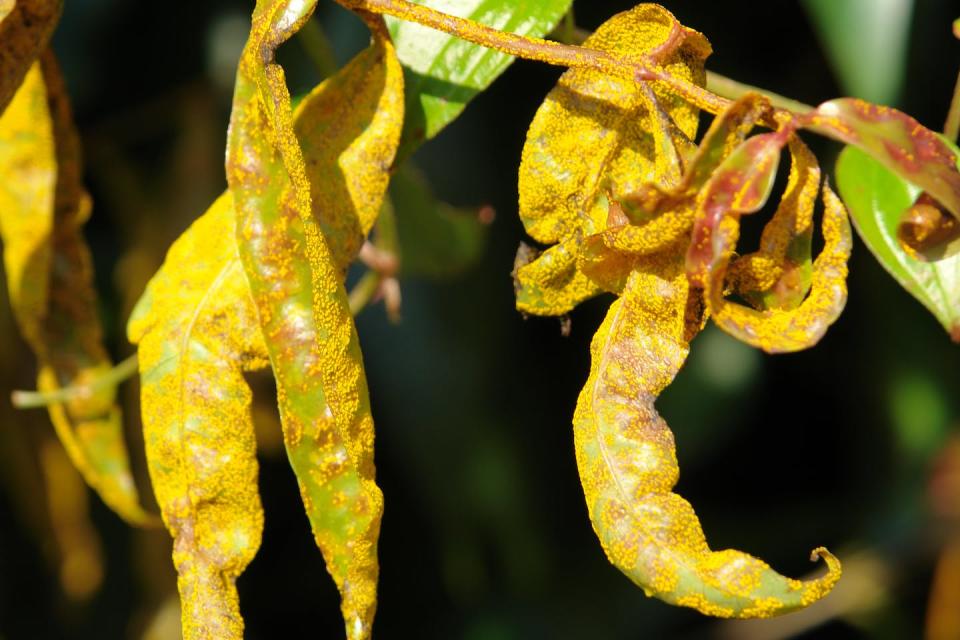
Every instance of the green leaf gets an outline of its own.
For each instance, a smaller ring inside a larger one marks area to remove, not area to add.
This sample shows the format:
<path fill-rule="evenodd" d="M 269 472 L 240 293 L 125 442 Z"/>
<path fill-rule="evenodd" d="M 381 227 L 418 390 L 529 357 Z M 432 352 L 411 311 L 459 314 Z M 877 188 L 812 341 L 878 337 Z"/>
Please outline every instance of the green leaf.
<path fill-rule="evenodd" d="M 443 278 L 457 275 L 474 265 L 481 258 L 487 235 L 487 225 L 482 222 L 477 212 L 466 209 L 459 209 L 437 200 L 420 173 L 407 165 L 392 178 L 389 194 L 395 211 L 401 262 L 401 275 L 406 276 L 424 276 L 434 278 Z"/>
<path fill-rule="evenodd" d="M 933 313 L 955 341 L 960 341 L 960 254 L 935 262 L 920 261 L 907 254 L 897 241 L 897 226 L 904 211 L 913 205 L 922 192 L 919 188 L 900 178 L 877 161 L 858 149 L 848 146 L 840 155 L 836 169 L 837 183 L 860 237 L 885 269 L 909 292 Z M 955 154 L 960 158 L 960 151 L 951 145 Z"/>
<path fill-rule="evenodd" d="M 405 72 L 406 102 L 406 119 L 397 158 L 398 162 L 409 155 L 424 141 L 432 138 L 461 113 L 467 103 L 477 94 L 488 87 L 513 61 L 513 57 L 457 38 L 414 23 L 388 17 L 387 24 Z M 572 0 L 426 0 L 420 4 L 508 32 L 540 38 L 553 29 L 570 7 Z"/>
<path fill-rule="evenodd" d="M 902 89 L 906 73 L 906 54 L 914 0 L 805 0 L 802 4 L 810 15 L 844 92 L 870 101 L 888 104 L 895 102 Z"/>

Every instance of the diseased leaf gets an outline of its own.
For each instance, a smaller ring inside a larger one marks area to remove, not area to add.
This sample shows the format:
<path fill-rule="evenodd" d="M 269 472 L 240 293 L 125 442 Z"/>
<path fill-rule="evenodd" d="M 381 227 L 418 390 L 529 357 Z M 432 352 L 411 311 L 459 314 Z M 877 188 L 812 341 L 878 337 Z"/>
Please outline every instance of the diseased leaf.
<path fill-rule="evenodd" d="M 377 217 L 390 176 L 388 170 L 393 161 L 403 122 L 403 73 L 390 40 L 384 37 L 375 37 L 370 47 L 359 54 L 341 70 L 314 89 L 300 104 L 294 115 L 294 128 L 306 165 L 306 174 L 310 182 L 313 211 L 339 270 L 344 273 L 349 263 L 354 259 Z"/>
<path fill-rule="evenodd" d="M 388 16 L 387 24 L 404 68 L 407 95 L 405 110 L 407 116 L 397 161 L 407 157 L 424 141 L 432 138 L 459 115 L 472 98 L 491 84 L 513 61 L 513 57 L 411 22 Z M 540 38 L 556 26 L 572 4 L 572 0 L 420 0 L 419 4 L 453 15 L 470 19 L 503 31 Z"/>
<path fill-rule="evenodd" d="M 372 421 L 360 349 L 340 271 L 311 210 L 311 187 L 293 125 L 289 96 L 282 68 L 273 61 L 273 52 L 307 20 L 316 2 L 259 1 L 254 11 L 251 32 L 238 68 L 227 153 L 227 175 L 237 214 L 236 231 L 239 251 L 267 345 L 278 388 L 278 399 L 288 456 L 296 473 L 314 535 L 342 597 L 341 606 L 349 638 L 369 638 L 376 602 L 377 564 L 376 547 L 383 504 L 382 495 L 374 481 Z M 389 55 L 386 29 L 380 18 L 367 17 L 372 32 Z M 318 199 L 312 206 L 320 209 L 338 205 Z M 379 165 L 385 172 L 390 162 Z M 344 165 L 345 174 L 354 169 Z"/>
<path fill-rule="evenodd" d="M 723 617 L 768 617 L 803 607 L 826 595 L 840 576 L 839 562 L 823 548 L 813 552 L 827 561 L 828 574 L 808 583 L 783 577 L 760 560 L 735 550 L 711 551 L 690 503 L 672 492 L 679 475 L 672 434 L 653 406 L 658 395 L 671 382 L 687 356 L 690 338 L 699 330 L 702 315 L 694 290 L 689 289 L 681 258 L 668 258 L 630 275 L 622 296 L 614 302 L 593 340 L 591 373 L 577 403 L 574 426 L 577 460 L 591 521 L 609 560 L 648 594 L 674 604 L 695 608 L 705 614 Z"/>
<path fill-rule="evenodd" d="M 715 323 L 721 328 L 742 341 L 771 353 L 779 353 L 803 350 L 816 344 L 842 312 L 847 296 L 846 282 L 848 261 L 852 245 L 852 239 L 846 212 L 841 202 L 829 187 L 825 185 L 823 196 L 825 208 L 823 219 L 824 248 L 813 264 L 809 295 L 793 309 L 772 308 L 758 311 L 724 299 L 723 292 L 726 260 L 722 260 L 713 270 L 706 291 L 708 309 Z M 736 218 L 727 218 L 718 231 L 718 235 L 728 248 L 724 255 L 728 256 L 737 239 Z"/>
<path fill-rule="evenodd" d="M 608 211 L 600 196 L 607 190 L 614 200 L 637 191 L 647 183 L 664 183 L 663 177 L 675 169 L 656 149 L 664 145 L 666 134 L 676 146 L 695 136 L 699 112 L 684 101 L 653 84 L 653 91 L 645 91 L 646 85 L 580 69 L 567 70 L 537 112 L 529 128 L 522 156 L 518 185 L 520 216 L 529 235 L 539 242 L 549 245 L 571 237 L 578 232 L 589 235 L 605 229 Z M 643 4 L 615 16 L 600 26 L 583 45 L 623 56 L 645 55 L 669 42 L 669 50 L 662 52 L 662 64 L 671 74 L 701 86 L 705 78 L 703 63 L 711 49 L 701 34 L 687 30 L 679 40 L 675 35 L 680 25 L 673 16 L 659 5 Z M 658 112 L 661 108 L 674 123 L 667 135 Z"/>
<path fill-rule="evenodd" d="M 243 627 L 235 581 L 255 555 L 261 540 L 263 514 L 257 488 L 256 443 L 250 408 L 251 394 L 242 372 L 267 366 L 267 354 L 233 235 L 225 232 L 233 222 L 232 198 L 229 193 L 220 197 L 172 246 L 163 265 L 136 306 L 128 324 L 128 336 L 138 347 L 141 381 L 141 401 L 147 459 L 153 487 L 165 523 L 174 539 L 173 560 L 178 573 L 184 639 L 243 638 Z"/>
<path fill-rule="evenodd" d="M 909 116 L 894 109 L 870 104 L 860 100 L 847 98 L 826 102 L 803 118 L 804 127 L 861 149 L 899 176 L 920 188 L 960 220 L 960 175 L 954 154 L 944 140 Z M 952 233 L 943 238 L 949 242 L 956 240 L 957 233 Z M 960 242 L 951 245 L 954 252 L 960 249 Z M 927 246 L 932 251 L 938 247 Z"/>
<path fill-rule="evenodd" d="M 551 316 L 568 314 L 578 304 L 599 294 L 602 290 L 577 268 L 577 251 L 575 238 L 552 246 L 541 252 L 525 244 L 521 244 L 515 259 L 513 274 L 517 309 L 522 313 Z"/>
<path fill-rule="evenodd" d="M 960 254 L 935 262 L 925 262 L 910 256 L 899 244 L 897 238 L 897 226 L 905 211 L 922 195 L 920 190 L 859 149 L 847 147 L 841 154 L 836 165 L 837 184 L 843 200 L 849 207 L 853 222 L 861 238 L 883 267 L 909 292 L 934 314 L 955 341 L 960 342 Z M 959 159 L 960 153 L 954 152 Z"/>
<path fill-rule="evenodd" d="M 400 272 L 403 277 L 415 277 L 446 278 L 455 276 L 474 265 L 479 259 L 485 246 L 488 226 L 480 218 L 478 212 L 453 207 L 437 200 L 431 192 L 422 175 L 406 163 L 392 178 L 389 192 L 395 215 L 401 262 Z"/>
<path fill-rule="evenodd" d="M 776 212 L 764 228 L 758 251 L 745 255 L 733 262 L 729 276 L 734 283 L 734 289 L 757 309 L 794 309 L 803 301 L 810 289 L 812 273 L 811 248 L 813 211 L 820 185 L 820 169 L 811 151 L 799 138 L 795 137 L 789 141 L 792 162 L 787 185 Z"/>
<path fill-rule="evenodd" d="M 39 361 L 38 388 L 43 392 L 52 392 L 62 387 L 86 385 L 111 369 L 111 364 L 104 349 L 96 307 L 91 258 L 80 229 L 90 213 L 90 201 L 81 184 L 80 150 L 63 84 L 51 52 L 31 69 L 0 121 L 0 172 L 5 177 L 0 187 L 0 230 L 4 245 L 4 259 L 10 299 L 20 330 Z M 74 464 L 107 505 L 132 524 L 149 524 L 154 519 L 140 507 L 123 439 L 121 416 L 113 388 L 106 388 L 48 409 L 57 433 Z"/>
<path fill-rule="evenodd" d="M 24 79 L 30 67 L 45 49 L 62 11 L 62 0 L 0 0 L 0 115 L 4 111 Z"/>

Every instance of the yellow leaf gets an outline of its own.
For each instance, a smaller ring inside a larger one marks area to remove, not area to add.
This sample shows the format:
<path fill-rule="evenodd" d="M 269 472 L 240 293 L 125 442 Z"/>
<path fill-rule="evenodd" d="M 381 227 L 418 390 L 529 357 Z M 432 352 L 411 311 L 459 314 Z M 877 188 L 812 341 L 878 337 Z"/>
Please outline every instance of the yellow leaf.
<path fill-rule="evenodd" d="M 839 562 L 823 548 L 814 553 L 826 559 L 830 571 L 822 578 L 807 582 L 784 578 L 759 559 L 735 550 L 711 551 L 691 505 L 672 491 L 679 477 L 673 436 L 653 405 L 658 395 L 671 382 L 687 357 L 690 339 L 699 329 L 703 314 L 695 291 L 688 287 L 681 254 L 631 273 L 621 297 L 614 302 L 593 340 L 591 373 L 578 401 L 574 422 L 577 460 L 591 521 L 609 560 L 651 596 L 711 615 L 725 617 L 766 617 L 803 607 L 828 593 L 839 576 Z"/>
<path fill-rule="evenodd" d="M 173 557 L 181 596 L 184 637 L 190 639 L 242 638 L 243 623 L 234 582 L 259 548 L 263 518 L 257 487 L 256 441 L 250 411 L 251 394 L 242 372 L 267 366 L 266 351 L 233 236 L 224 232 L 233 222 L 232 197 L 226 193 L 172 245 L 164 264 L 137 305 L 128 325 L 128 336 L 138 347 L 141 376 L 141 402 L 147 458 L 153 487 L 165 523 L 174 539 Z"/>
<path fill-rule="evenodd" d="M 86 385 L 112 368 L 104 348 L 96 308 L 91 258 L 83 239 L 81 226 L 89 215 L 90 201 L 81 184 L 79 146 L 63 84 L 51 52 L 34 65 L 0 121 L 0 172 L 5 177 L 0 187 L 0 231 L 4 244 L 4 259 L 10 299 L 20 329 L 40 363 L 38 385 L 41 392 L 51 392 L 65 386 Z M 75 465 L 108 506 L 131 523 L 146 524 L 154 519 L 140 508 L 123 440 L 120 410 L 115 404 L 113 387 L 61 404 L 52 404 L 49 410 L 54 427 Z"/>

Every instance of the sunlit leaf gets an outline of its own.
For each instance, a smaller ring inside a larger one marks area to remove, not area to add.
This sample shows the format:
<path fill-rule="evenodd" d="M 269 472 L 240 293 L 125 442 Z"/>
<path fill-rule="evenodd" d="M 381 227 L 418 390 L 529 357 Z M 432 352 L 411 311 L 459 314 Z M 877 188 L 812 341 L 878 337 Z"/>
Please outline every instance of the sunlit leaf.
<path fill-rule="evenodd" d="M 541 252 L 525 244 L 520 246 L 515 260 L 513 274 L 517 309 L 522 313 L 551 316 L 569 313 L 578 304 L 601 293 L 601 289 L 577 268 L 577 240 L 571 239 L 555 245 Z"/>
<path fill-rule="evenodd" d="M 227 153 L 227 175 L 237 214 L 236 230 L 240 256 L 265 337 L 278 389 L 278 399 L 288 455 L 297 477 L 316 540 L 342 596 L 341 607 L 349 638 L 369 638 L 376 602 L 377 564 L 376 547 L 383 504 L 382 495 L 374 480 L 372 422 L 360 348 L 339 269 L 311 210 L 311 189 L 301 150 L 295 135 L 289 95 L 282 68 L 273 61 L 273 52 L 307 20 L 316 3 L 261 0 L 254 10 L 251 31 L 238 68 Z M 368 24 L 388 56 L 387 31 L 380 18 L 370 17 Z M 337 206 L 319 199 L 313 207 Z M 378 166 L 387 172 L 389 161 Z M 326 179 L 343 179 L 332 173 Z M 348 174 L 354 167 L 341 167 Z"/>
<path fill-rule="evenodd" d="M 404 159 L 425 140 L 431 139 L 460 114 L 470 100 L 494 81 L 513 61 L 513 57 L 411 22 L 389 17 L 387 23 L 396 46 L 398 55 L 405 69 L 406 101 L 406 119 L 398 159 Z M 551 31 L 569 9 L 573 0 L 423 0 L 418 3 L 452 15 L 470 19 L 503 31 L 536 37 L 540 37 Z"/>
<path fill-rule="evenodd" d="M 605 229 L 608 211 L 602 198 L 598 198 L 605 189 L 615 198 L 637 191 L 646 183 L 664 183 L 663 176 L 675 170 L 657 150 L 668 141 L 677 144 L 695 135 L 699 112 L 684 101 L 655 87 L 651 92 L 646 85 L 585 70 L 573 69 L 566 71 L 537 112 L 529 128 L 523 151 L 518 183 L 520 215 L 528 234 L 540 243 L 551 244 L 572 236 L 577 230 L 586 236 Z M 670 41 L 679 24 L 671 14 L 658 5 L 644 4 L 617 15 L 600 26 L 584 45 L 625 56 L 645 55 Z M 705 75 L 702 63 L 710 51 L 708 42 L 697 32 L 687 32 L 663 54 L 662 64 L 673 75 L 702 86 Z M 665 131 L 657 109 L 662 109 L 674 123 L 669 132 Z"/>
<path fill-rule="evenodd" d="M 243 631 L 235 580 L 254 556 L 260 543 L 263 517 L 257 486 L 256 443 L 250 408 L 251 394 L 242 372 L 267 366 L 266 350 L 233 235 L 224 232 L 233 221 L 232 198 L 226 193 L 172 245 L 163 267 L 152 280 L 129 320 L 128 336 L 138 347 L 141 376 L 141 401 L 147 459 L 153 487 L 165 523 L 174 539 L 173 558 L 181 596 L 184 638 L 192 639 L 242 638 Z"/>
<path fill-rule="evenodd" d="M 841 153 L 836 169 L 838 188 L 850 211 L 855 226 L 861 238 L 883 267 L 910 293 L 929 309 L 956 341 L 960 341 L 960 254 L 935 262 L 925 262 L 908 255 L 898 243 L 897 226 L 903 214 L 921 195 L 920 189 L 901 178 L 862 151 L 848 147 Z"/>
<path fill-rule="evenodd" d="M 431 192 L 422 175 L 407 164 L 392 177 L 389 193 L 395 213 L 401 263 L 401 275 L 408 277 L 424 276 L 434 278 L 448 278 L 463 272 L 478 261 L 485 245 L 488 225 L 483 222 L 478 212 L 453 207 L 437 200 Z"/>
<path fill-rule="evenodd" d="M 6 109 L 31 66 L 45 48 L 62 12 L 62 0 L 0 0 L 0 115 Z"/>
<path fill-rule="evenodd" d="M 673 436 L 654 407 L 654 401 L 675 376 L 687 356 L 690 338 L 699 330 L 701 314 L 678 257 L 647 271 L 634 271 L 620 298 L 612 304 L 593 340 L 591 372 L 578 401 L 574 422 L 577 460 L 591 521 L 609 560 L 648 594 L 671 603 L 694 608 L 706 614 L 723 617 L 768 617 L 803 607 L 827 594 L 840 575 L 839 562 L 823 548 L 813 552 L 826 560 L 829 570 L 825 576 L 807 583 L 783 577 L 760 560 L 735 550 L 711 551 L 690 503 L 671 491 L 679 476 Z"/>
<path fill-rule="evenodd" d="M 0 229 L 4 245 L 4 262 L 11 304 L 21 331 L 39 361 L 38 388 L 49 393 L 62 387 L 88 384 L 112 368 L 103 346 L 93 283 L 91 258 L 80 229 L 89 215 L 91 203 L 81 184 L 80 150 L 64 88 L 51 53 L 32 67 L 19 91 L 0 120 L 0 173 L 5 177 L 0 186 Z M 140 508 L 123 438 L 120 410 L 114 402 L 115 390 L 109 387 L 62 404 L 52 404 L 49 409 L 52 422 L 71 459 L 89 483 L 110 507 L 131 523 L 146 524 L 154 519 Z"/>
<path fill-rule="evenodd" d="M 825 103 L 803 118 L 804 126 L 820 133 L 861 149 L 899 176 L 921 189 L 960 220 L 960 175 L 954 154 L 944 140 L 909 116 L 894 109 L 847 98 L 835 100 Z M 945 241 L 952 242 L 958 236 L 955 232 L 944 237 Z M 960 250 L 960 242 L 952 244 L 953 250 Z M 926 249 L 933 250 L 937 248 L 929 245 Z"/>
<path fill-rule="evenodd" d="M 303 99 L 294 115 L 294 129 L 306 163 L 306 173 L 310 182 L 313 211 L 338 267 L 343 272 L 356 255 L 376 219 L 390 176 L 386 170 L 393 161 L 403 122 L 403 104 L 404 96 L 403 73 L 389 38 L 375 37 L 371 46 L 359 54 L 341 70 L 320 85 Z"/>

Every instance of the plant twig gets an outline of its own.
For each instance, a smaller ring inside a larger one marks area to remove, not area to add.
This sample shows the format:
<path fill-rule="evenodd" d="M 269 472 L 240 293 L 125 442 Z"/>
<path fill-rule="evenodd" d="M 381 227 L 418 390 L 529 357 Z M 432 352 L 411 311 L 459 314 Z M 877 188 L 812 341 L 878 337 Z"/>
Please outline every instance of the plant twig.
<path fill-rule="evenodd" d="M 137 355 L 133 354 L 102 375 L 87 383 L 63 387 L 49 392 L 18 390 L 12 391 L 11 400 L 13 406 L 19 409 L 40 408 L 59 403 L 64 403 L 74 399 L 88 397 L 105 388 L 117 386 L 137 372 L 138 363 Z"/>
<path fill-rule="evenodd" d="M 960 131 L 960 73 L 958 77 L 955 87 L 950 107 L 944 128 L 944 135 L 953 142 L 957 142 Z"/>
<path fill-rule="evenodd" d="M 711 71 L 707 71 L 707 79 L 706 86 L 709 91 L 728 99 L 735 100 L 748 93 L 757 93 L 769 99 L 771 104 L 775 107 L 796 114 L 803 114 L 814 110 L 813 106 L 804 103 L 757 87 L 742 83 L 727 77 Z"/>
<path fill-rule="evenodd" d="M 350 9 L 390 15 L 444 32 L 479 45 L 522 58 L 559 66 L 585 69 L 636 81 L 660 81 L 667 85 L 677 94 L 695 106 L 715 114 L 721 112 L 729 105 L 729 101 L 702 88 L 672 75 L 647 56 L 639 58 L 623 58 L 604 51 L 503 32 L 470 20 L 450 15 L 404 0 L 337 0 L 344 6 Z"/>
<path fill-rule="evenodd" d="M 332 46 L 325 32 L 315 20 L 308 20 L 298 32 L 297 37 L 321 78 L 329 78 L 337 72 L 338 67 Z"/>

